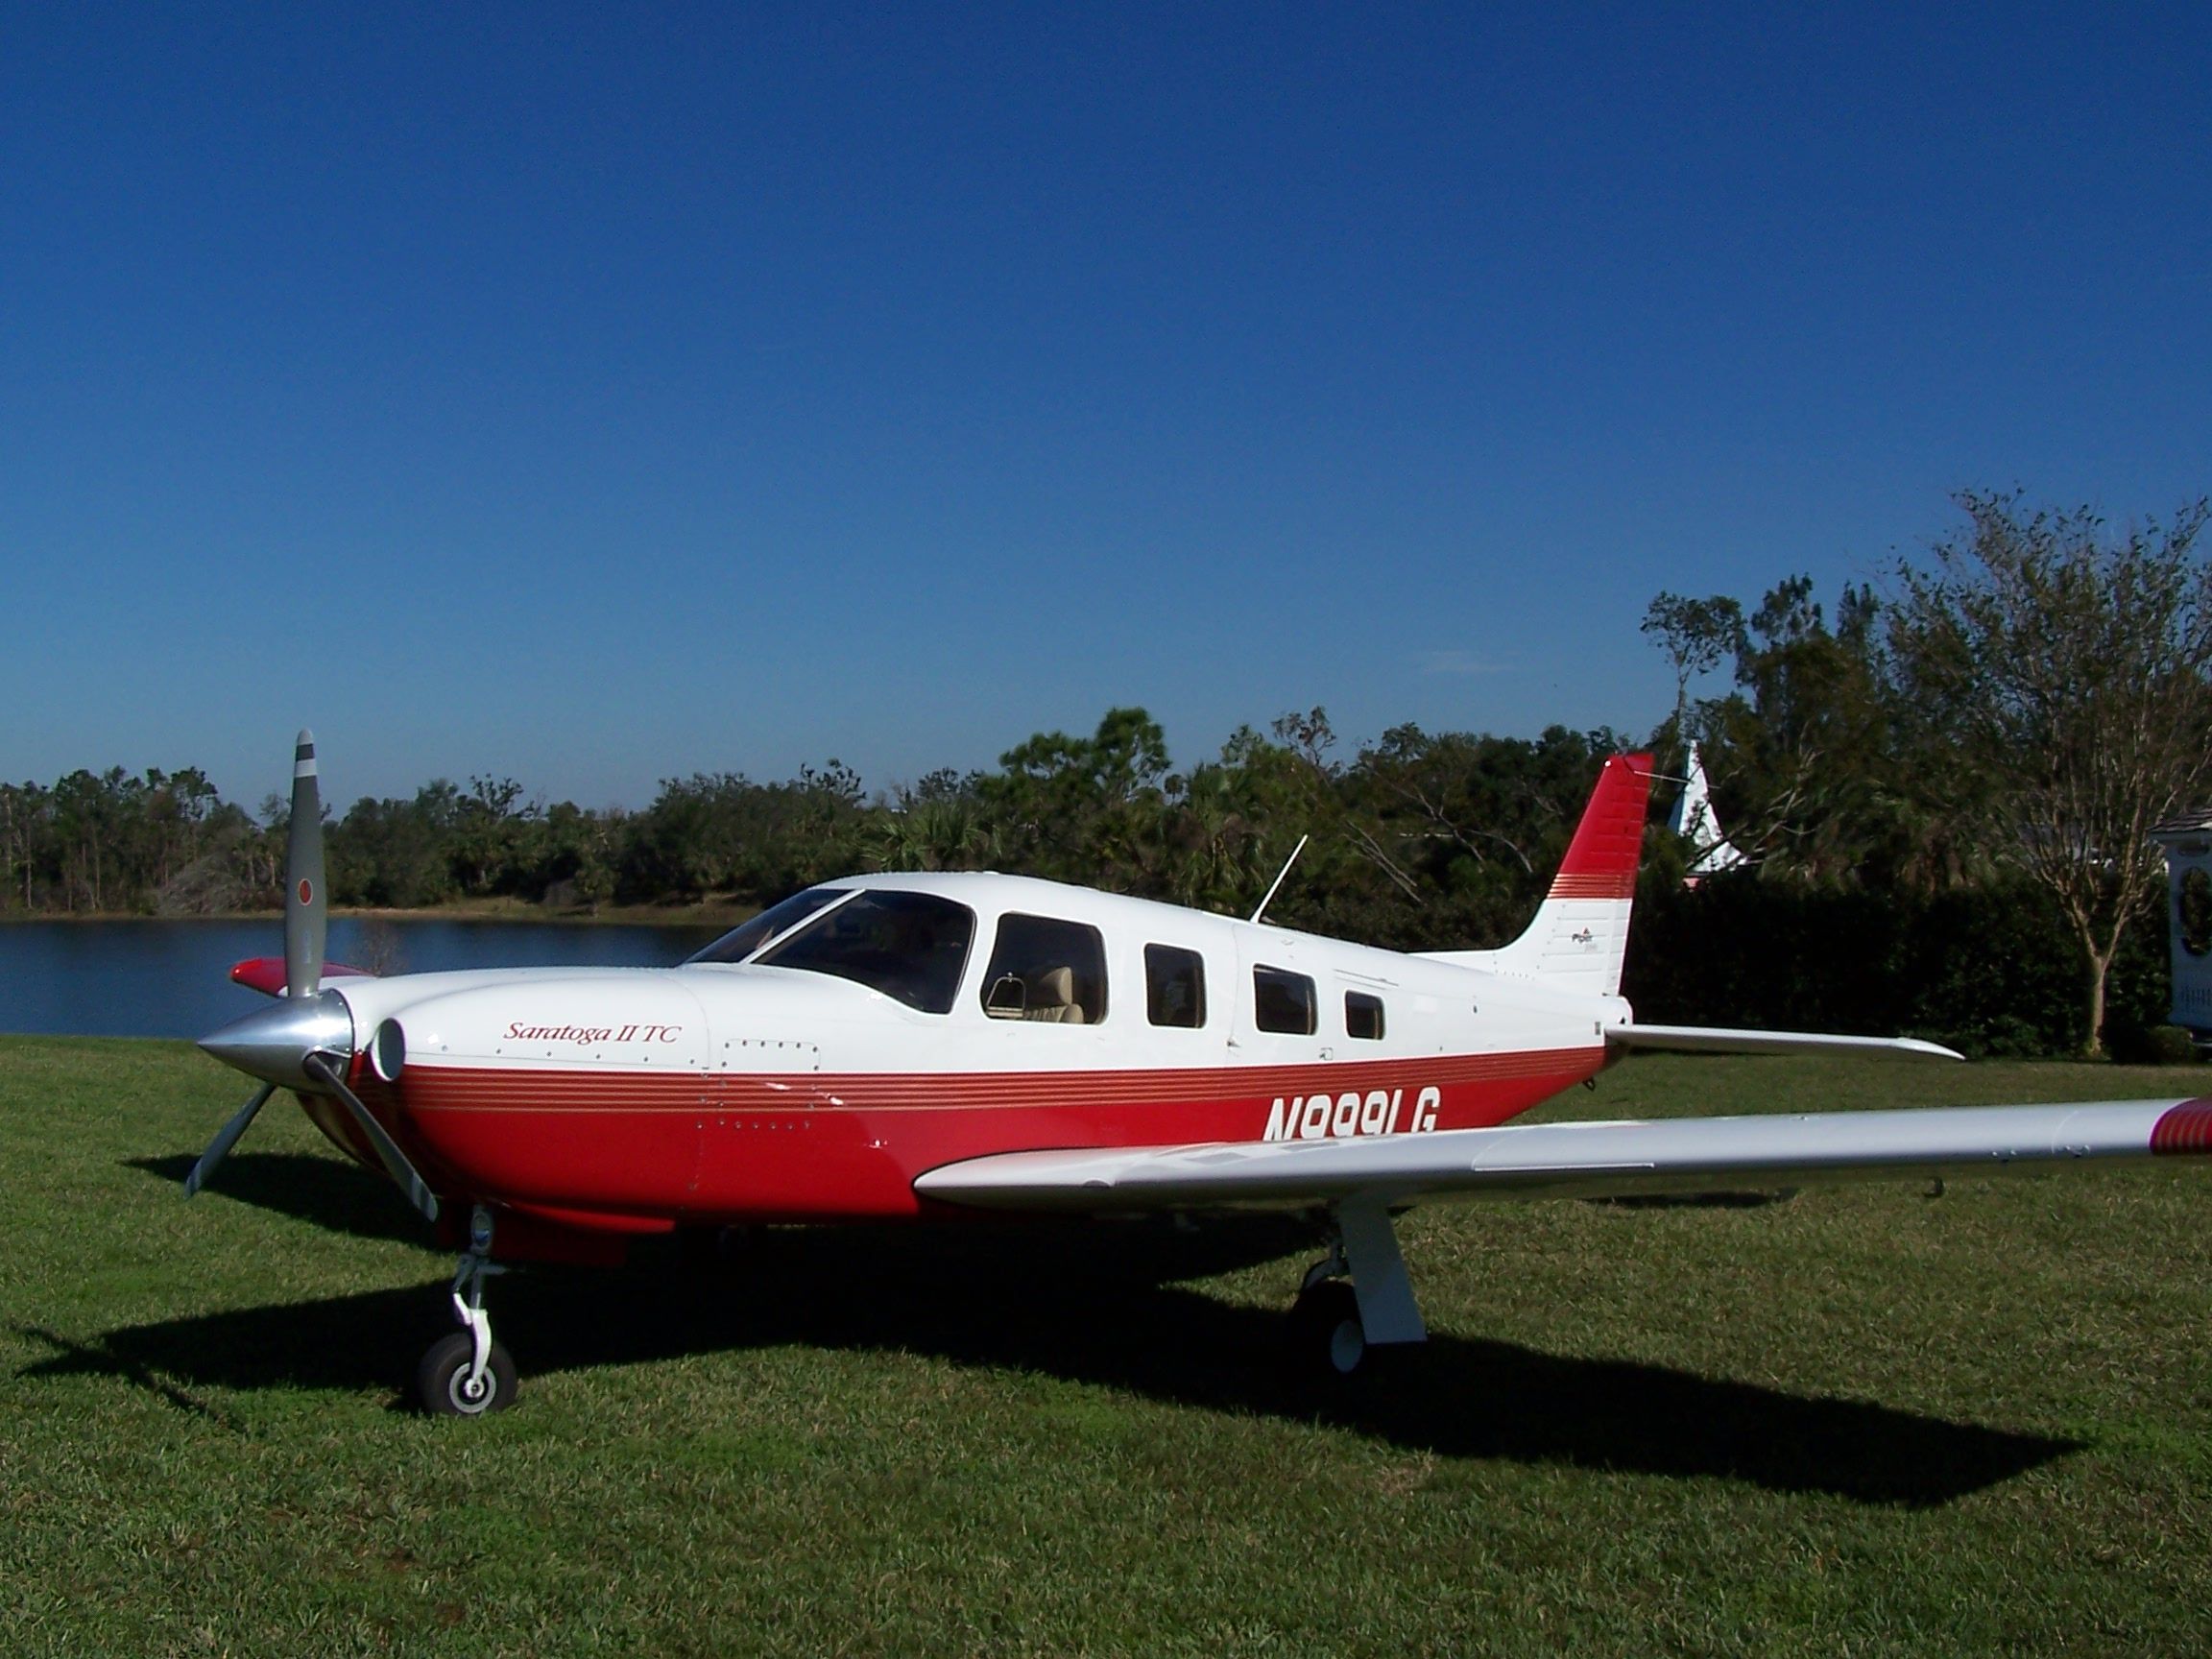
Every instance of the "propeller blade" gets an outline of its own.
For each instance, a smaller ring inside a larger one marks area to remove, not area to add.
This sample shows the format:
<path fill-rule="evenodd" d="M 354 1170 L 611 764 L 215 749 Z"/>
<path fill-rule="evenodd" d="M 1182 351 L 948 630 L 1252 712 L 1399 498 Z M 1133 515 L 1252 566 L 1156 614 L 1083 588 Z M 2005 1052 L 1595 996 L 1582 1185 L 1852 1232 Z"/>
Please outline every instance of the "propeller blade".
<path fill-rule="evenodd" d="M 295 1000 L 314 994 L 322 978 L 327 924 L 320 795 L 315 745 L 312 731 L 302 730 L 297 739 L 287 854 L 284 941 L 287 996 Z"/>
<path fill-rule="evenodd" d="M 439 1202 L 403 1153 L 344 1080 L 342 1073 L 320 1055 L 312 1052 L 303 1059 L 302 1068 L 306 1073 L 330 1089 L 343 1102 L 371 1142 L 387 1169 L 414 1206 L 428 1220 L 435 1222 L 440 1211 Z"/>
<path fill-rule="evenodd" d="M 257 1113 L 275 1092 L 276 1084 L 265 1083 L 220 1130 L 184 1179 L 183 1191 L 187 1199 L 196 1193 L 251 1123 Z"/>

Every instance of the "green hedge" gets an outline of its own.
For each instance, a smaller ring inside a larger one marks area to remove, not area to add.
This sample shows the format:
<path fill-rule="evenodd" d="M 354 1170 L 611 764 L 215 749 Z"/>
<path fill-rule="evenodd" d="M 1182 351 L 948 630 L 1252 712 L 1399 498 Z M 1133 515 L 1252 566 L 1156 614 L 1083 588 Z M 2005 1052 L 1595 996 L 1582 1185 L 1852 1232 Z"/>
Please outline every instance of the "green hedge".
<path fill-rule="evenodd" d="M 1640 892 L 1623 988 L 1641 1019 L 1653 1022 L 1924 1036 L 1975 1056 L 2035 1057 L 2080 1053 L 2086 1028 L 2086 973 L 2078 940 L 2049 899 L 2030 883 L 1920 896 L 1802 890 L 1744 874 L 1709 878 L 1694 890 L 1656 880 Z M 2169 948 L 2157 917 L 2131 926 L 2107 982 L 2106 1039 L 2121 1047 L 2166 1021 L 2170 1007 Z"/>

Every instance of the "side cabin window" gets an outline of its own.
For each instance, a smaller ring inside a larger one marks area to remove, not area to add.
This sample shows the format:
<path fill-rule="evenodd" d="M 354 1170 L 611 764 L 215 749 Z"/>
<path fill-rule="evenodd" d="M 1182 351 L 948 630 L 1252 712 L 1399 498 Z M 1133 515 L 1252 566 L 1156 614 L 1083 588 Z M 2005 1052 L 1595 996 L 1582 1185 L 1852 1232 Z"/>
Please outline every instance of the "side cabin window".
<path fill-rule="evenodd" d="M 1384 1011 L 1382 999 L 1370 994 L 1357 991 L 1347 991 L 1345 995 L 1345 1023 L 1347 1036 L 1352 1039 L 1380 1040 L 1384 1036 Z"/>
<path fill-rule="evenodd" d="M 1144 949 L 1148 1022 L 1155 1026 L 1197 1028 L 1204 1025 L 1206 1017 L 1203 959 L 1198 952 L 1183 948 L 1149 943 Z"/>
<path fill-rule="evenodd" d="M 817 972 L 856 981 L 922 1012 L 944 1015 L 951 1009 L 974 930 L 974 914 L 964 905 L 934 895 L 865 888 L 849 902 L 808 921 L 759 957 L 760 965 Z"/>
<path fill-rule="evenodd" d="M 1317 1030 L 1317 1002 L 1314 980 L 1308 976 L 1266 966 L 1254 967 L 1255 1022 L 1260 1031 L 1311 1036 Z"/>
<path fill-rule="evenodd" d="M 1097 928 L 1084 924 L 1011 912 L 1001 918 L 983 988 L 983 1008 L 992 1019 L 1094 1025 L 1106 1013 L 1106 977 L 1102 938 Z"/>

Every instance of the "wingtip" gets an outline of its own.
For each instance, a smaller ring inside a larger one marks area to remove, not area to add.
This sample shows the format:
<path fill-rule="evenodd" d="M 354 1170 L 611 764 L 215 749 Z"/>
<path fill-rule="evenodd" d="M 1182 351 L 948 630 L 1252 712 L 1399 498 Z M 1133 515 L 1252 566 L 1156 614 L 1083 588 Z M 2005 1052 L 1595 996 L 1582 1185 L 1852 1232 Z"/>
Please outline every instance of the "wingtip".
<path fill-rule="evenodd" d="M 2154 1156 L 2212 1154 L 2212 1095 L 2178 1102 L 2162 1114 L 2153 1126 L 2149 1148 Z"/>
<path fill-rule="evenodd" d="M 1899 1038 L 1895 1041 L 1903 1051 L 1936 1059 L 1964 1062 L 1966 1057 L 1963 1053 L 1946 1046 L 1923 1039 Z"/>

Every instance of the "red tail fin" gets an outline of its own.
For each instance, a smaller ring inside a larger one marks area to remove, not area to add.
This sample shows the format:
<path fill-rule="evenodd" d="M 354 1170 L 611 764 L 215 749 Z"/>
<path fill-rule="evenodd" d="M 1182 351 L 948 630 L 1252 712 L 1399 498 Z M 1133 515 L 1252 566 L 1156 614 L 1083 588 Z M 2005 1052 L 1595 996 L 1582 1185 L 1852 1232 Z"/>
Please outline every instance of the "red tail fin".
<path fill-rule="evenodd" d="M 1548 895 L 1550 899 L 1624 900 L 1634 897 L 1652 770 L 1652 756 L 1642 753 L 1612 757 L 1607 760 Z"/>
<path fill-rule="evenodd" d="M 1510 945 L 1495 950 L 1426 952 L 1436 959 L 1536 979 L 1572 991 L 1608 998 L 1619 995 L 1651 775 L 1651 756 L 1639 754 L 1610 757 L 1606 762 L 1549 893 L 1526 931 Z"/>

